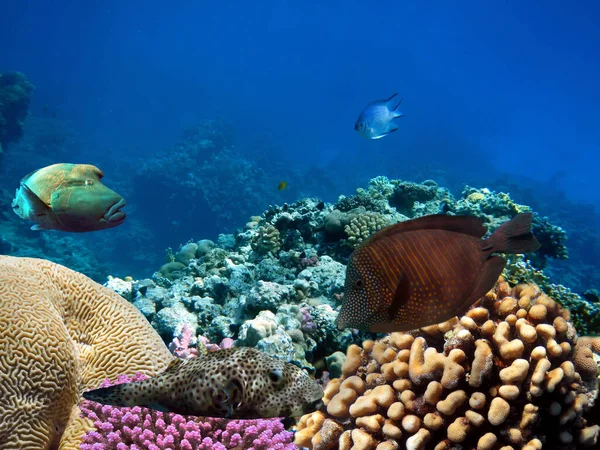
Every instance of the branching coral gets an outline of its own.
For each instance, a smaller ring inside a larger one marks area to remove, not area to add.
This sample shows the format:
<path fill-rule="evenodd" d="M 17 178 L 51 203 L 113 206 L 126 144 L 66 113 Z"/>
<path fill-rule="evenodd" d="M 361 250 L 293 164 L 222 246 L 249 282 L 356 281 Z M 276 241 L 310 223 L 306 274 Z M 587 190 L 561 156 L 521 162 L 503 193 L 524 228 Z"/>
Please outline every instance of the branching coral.
<path fill-rule="evenodd" d="M 589 357 L 597 342 L 583 341 L 575 352 L 577 337 L 567 311 L 533 285 L 521 284 L 512 289 L 502 278 L 494 289 L 463 317 L 409 333 L 394 333 L 378 341 L 365 341 L 362 346 L 349 346 L 342 378 L 332 380 L 325 389 L 325 410 L 302 417 L 295 443 L 318 450 L 349 449 L 361 450 L 470 448 L 479 450 L 508 449 L 574 448 L 578 446 L 592 446 L 597 443 L 600 427 L 590 422 L 586 415 L 598 394 L 598 381 Z"/>
<path fill-rule="evenodd" d="M 260 450 L 296 450 L 292 443 L 293 433 L 284 430 L 283 424 L 277 419 L 236 420 L 190 417 L 156 411 L 141 407 L 123 408 L 102 405 L 89 401 L 84 401 L 81 406 L 82 413 L 85 418 L 92 421 L 96 429 L 85 434 L 80 450 L 160 450 L 164 449 L 195 450 L 220 450 L 237 449 Z M 134 381 L 140 381 L 147 378 L 141 374 L 137 374 L 132 377 L 120 376 L 115 383 L 105 380 L 100 387 Z"/>

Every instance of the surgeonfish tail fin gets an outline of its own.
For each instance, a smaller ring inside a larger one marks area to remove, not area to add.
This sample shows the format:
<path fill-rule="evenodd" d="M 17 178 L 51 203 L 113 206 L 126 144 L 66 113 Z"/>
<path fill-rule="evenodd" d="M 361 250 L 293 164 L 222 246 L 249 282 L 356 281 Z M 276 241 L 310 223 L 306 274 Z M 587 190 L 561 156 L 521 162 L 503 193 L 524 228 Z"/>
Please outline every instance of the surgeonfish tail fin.
<path fill-rule="evenodd" d="M 532 213 L 523 213 L 517 215 L 510 220 L 504 223 L 487 239 L 483 241 L 483 250 L 490 253 L 496 253 L 521 254 L 532 252 L 539 249 L 541 245 L 534 236 L 531 231 L 531 225 Z"/>

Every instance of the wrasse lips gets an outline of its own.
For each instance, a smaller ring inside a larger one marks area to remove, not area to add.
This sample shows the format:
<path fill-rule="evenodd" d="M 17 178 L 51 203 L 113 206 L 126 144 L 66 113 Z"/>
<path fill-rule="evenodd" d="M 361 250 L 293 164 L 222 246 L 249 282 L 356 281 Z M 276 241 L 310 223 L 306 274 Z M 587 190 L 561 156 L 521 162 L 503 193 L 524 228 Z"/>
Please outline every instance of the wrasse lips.
<path fill-rule="evenodd" d="M 115 223 L 124 221 L 126 217 L 126 213 L 122 209 L 126 204 L 125 200 L 122 197 L 118 202 L 111 206 L 104 215 L 104 219 L 110 222 Z"/>

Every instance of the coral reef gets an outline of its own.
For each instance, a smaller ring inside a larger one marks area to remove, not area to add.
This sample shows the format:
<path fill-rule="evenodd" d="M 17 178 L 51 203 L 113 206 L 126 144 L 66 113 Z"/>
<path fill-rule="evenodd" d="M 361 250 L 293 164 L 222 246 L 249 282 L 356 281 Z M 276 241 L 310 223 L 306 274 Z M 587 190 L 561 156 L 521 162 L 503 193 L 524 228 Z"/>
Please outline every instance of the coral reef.
<path fill-rule="evenodd" d="M 570 289 L 562 285 L 553 283 L 549 277 L 543 272 L 532 266 L 531 262 L 525 259 L 521 256 L 508 256 L 509 263 L 504 273 L 506 280 L 513 285 L 526 281 L 534 282 L 545 292 L 570 310 L 571 320 L 579 333 L 584 335 L 600 332 L 600 298 L 592 294 L 592 290 L 586 291 L 588 295 L 584 293 L 583 296 L 575 293 Z"/>
<path fill-rule="evenodd" d="M 339 364 L 331 355 L 353 343 L 361 342 L 368 334 L 337 330 L 334 323 L 343 290 L 347 259 L 354 245 L 384 224 L 408 219 L 389 204 L 391 197 L 398 205 L 405 194 L 403 212 L 412 216 L 446 211 L 450 214 L 477 214 L 493 229 L 519 211 L 527 211 L 528 207 L 515 204 L 507 194 L 495 194 L 486 189 L 465 189 L 464 198 L 457 201 L 444 189 L 429 181 L 417 186 L 412 183 L 379 177 L 371 181 L 367 190 L 359 189 L 356 196 L 342 197 L 334 205 L 309 197 L 295 203 L 269 207 L 261 216 L 253 216 L 245 227 L 234 234 L 222 234 L 216 242 L 205 240 L 185 243 L 177 252 L 169 251 L 166 262 L 152 279 L 130 282 L 114 279 L 108 283 L 140 309 L 167 343 L 187 324 L 195 335 L 203 335 L 216 342 L 226 338 L 236 340 L 238 345 L 252 346 L 295 363 L 318 374 L 330 364 L 333 369 Z M 600 330 L 600 325 L 595 306 L 562 286 L 555 284 L 526 257 L 511 258 L 505 274 L 512 285 L 529 281 L 537 282 L 555 299 L 572 310 L 572 321 L 581 333 L 590 334 Z M 544 226 L 551 231 L 555 226 L 546 222 Z"/>
<path fill-rule="evenodd" d="M 394 223 L 386 216 L 380 213 L 367 212 L 367 213 L 360 214 L 350 220 L 350 222 L 343 228 L 348 237 L 348 242 L 352 247 L 356 248 L 374 233 Z"/>
<path fill-rule="evenodd" d="M 7 72 L 0 75 L 0 154 L 7 144 L 18 141 L 23 136 L 23 127 L 24 121 L 28 113 L 31 97 L 34 87 L 22 73 L 16 72 Z"/>
<path fill-rule="evenodd" d="M 136 308 L 109 289 L 104 288 L 83 275 L 45 260 L 0 256 L 0 447 L 4 450 L 31 448 L 59 448 L 63 450 L 77 449 L 83 432 L 91 425 L 80 419 L 77 405 L 81 391 L 97 386 L 105 377 L 115 377 L 120 374 L 133 375 L 138 371 L 150 376 L 165 369 L 172 357 L 164 343 Z"/>
<path fill-rule="evenodd" d="M 182 138 L 174 147 L 144 159 L 135 171 L 133 179 L 133 196 L 138 197 L 142 207 L 142 214 L 146 211 L 152 211 L 154 216 L 158 210 L 161 217 L 177 217 L 177 226 L 174 228 L 171 220 L 155 223 L 155 227 L 164 227 L 164 232 L 184 239 L 198 228 L 196 218 L 210 215 L 212 227 L 205 224 L 205 234 L 210 234 L 225 230 L 231 230 L 252 214 L 262 209 L 279 198 L 276 189 L 270 189 L 266 171 L 233 147 L 233 132 L 230 124 L 220 121 L 204 121 L 184 131 Z M 171 192 L 180 192 L 176 197 Z"/>
<path fill-rule="evenodd" d="M 237 449 L 260 450 L 296 450 L 292 443 L 293 433 L 285 430 L 281 421 L 277 419 L 232 420 L 183 416 L 171 413 L 165 413 L 140 407 L 124 408 L 106 406 L 86 400 L 80 406 L 83 417 L 93 423 L 95 430 L 88 430 L 82 439 L 81 450 L 127 450 L 142 449 L 157 450 L 164 449 L 193 450 L 224 450 Z M 114 384 L 107 378 L 99 387 L 106 387 L 116 384 L 146 379 L 144 375 L 140 373 L 131 376 L 119 376 Z"/>
<path fill-rule="evenodd" d="M 394 333 L 378 341 L 366 340 L 362 346 L 349 346 L 341 378 L 331 380 L 325 391 L 325 409 L 301 418 L 295 440 L 298 445 L 316 449 L 444 449 L 459 448 L 496 449 L 524 449 L 592 447 L 597 444 L 600 427 L 586 415 L 597 397 L 599 380 L 596 365 L 589 362 L 592 350 L 600 350 L 597 340 L 578 339 L 568 312 L 534 285 L 522 284 L 512 288 L 501 278 L 493 290 L 461 318 L 408 333 Z"/>

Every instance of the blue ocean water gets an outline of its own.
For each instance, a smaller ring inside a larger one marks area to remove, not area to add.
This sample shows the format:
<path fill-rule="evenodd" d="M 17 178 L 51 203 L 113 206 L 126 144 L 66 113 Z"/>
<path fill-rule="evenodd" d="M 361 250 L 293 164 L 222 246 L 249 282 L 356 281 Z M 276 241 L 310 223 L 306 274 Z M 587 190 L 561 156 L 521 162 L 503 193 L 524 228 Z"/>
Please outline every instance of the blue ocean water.
<path fill-rule="evenodd" d="M 600 62 L 598 58 L 600 5 L 590 0 L 570 4 L 560 1 L 446 2 L 390 1 L 269 2 L 45 1 L 23 1 L 4 4 L 0 18 L 0 72 L 21 71 L 35 86 L 23 140 L 5 148 L 0 160 L 0 188 L 12 195 L 20 177 L 52 162 L 87 162 L 104 170 L 106 183 L 127 197 L 129 220 L 117 229 L 77 236 L 46 232 L 45 246 L 64 246 L 54 257 L 90 273 L 146 276 L 163 263 L 165 248 L 235 230 L 270 204 L 289 202 L 310 194 L 331 201 L 364 185 L 376 175 L 420 181 L 430 178 L 460 193 L 465 184 L 501 189 L 567 229 L 572 240 L 585 234 L 568 262 L 597 266 L 592 248 L 598 248 L 598 155 L 600 148 Z M 367 103 L 396 93 L 404 99 L 398 131 L 383 139 L 367 141 L 353 131 L 354 120 Z M 24 229 L 0 247 L 2 253 L 45 255 L 35 232 Z M 214 150 L 193 147 L 205 137 L 216 137 L 230 152 L 216 158 Z M 288 180 L 288 189 L 277 191 L 277 184 Z"/>

